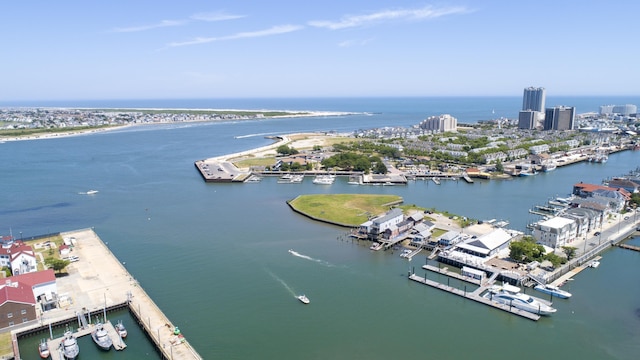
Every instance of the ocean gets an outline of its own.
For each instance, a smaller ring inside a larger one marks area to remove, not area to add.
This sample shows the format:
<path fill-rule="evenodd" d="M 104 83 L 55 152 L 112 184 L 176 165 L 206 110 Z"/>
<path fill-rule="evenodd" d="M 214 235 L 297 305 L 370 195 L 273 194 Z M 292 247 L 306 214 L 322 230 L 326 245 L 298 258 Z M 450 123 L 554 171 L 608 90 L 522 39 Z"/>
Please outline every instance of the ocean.
<path fill-rule="evenodd" d="M 351 186 L 342 178 L 330 186 L 313 185 L 309 179 L 298 185 L 277 184 L 274 177 L 255 184 L 205 184 L 193 164 L 197 160 L 271 144 L 265 135 L 310 131 L 348 131 L 387 126 L 410 126 L 429 116 L 448 112 L 464 123 L 517 114 L 521 98 L 487 98 L 279 99 L 174 100 L 43 102 L 37 106 L 72 107 L 217 108 L 336 111 L 360 113 L 350 116 L 253 120 L 228 122 L 149 125 L 83 136 L 0 143 L 0 161 L 4 174 L 0 189 L 0 234 L 21 237 L 92 227 L 195 348 L 206 359 L 282 359 L 495 358 L 537 359 L 541 357 L 635 359 L 640 348 L 640 288 L 636 277 L 640 253 L 613 247 L 604 253 L 600 268 L 584 270 L 565 286 L 575 296 L 554 302 L 557 314 L 534 323 L 407 280 L 407 270 L 425 263 L 422 255 L 409 262 L 396 252 L 371 252 L 367 244 L 344 239 L 345 229 L 315 222 L 292 212 L 285 203 L 298 195 L 310 193 L 387 193 L 401 195 L 407 203 L 444 210 L 471 218 L 508 220 L 511 228 L 524 231 L 525 225 L 535 219 L 527 209 L 570 192 L 572 184 L 582 181 L 600 183 L 604 178 L 621 175 L 639 166 L 640 152 L 628 151 L 611 155 L 607 164 L 577 164 L 536 176 L 503 181 L 444 182 L 439 186 L 429 182 L 411 182 L 406 186 Z M 604 104 L 640 103 L 639 98 L 547 98 L 547 104 L 575 105 L 578 112 L 595 111 Z M 91 355 L 97 358 L 158 358 L 147 345 L 137 348 L 134 341 L 124 352 Z M 304 292 L 312 302 L 305 306 L 294 297 Z M 80 194 L 92 189 L 100 191 L 92 196 Z M 4 106 L 36 106 L 16 103 Z M 640 245 L 636 237 L 629 243 Z"/>

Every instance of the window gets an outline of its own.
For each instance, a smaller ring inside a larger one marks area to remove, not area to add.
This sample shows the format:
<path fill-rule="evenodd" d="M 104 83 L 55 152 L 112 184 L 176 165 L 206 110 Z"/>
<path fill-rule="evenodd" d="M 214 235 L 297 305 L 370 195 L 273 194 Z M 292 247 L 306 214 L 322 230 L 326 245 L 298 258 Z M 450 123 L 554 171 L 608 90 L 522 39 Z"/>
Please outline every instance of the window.
<path fill-rule="evenodd" d="M 12 321 L 8 323 L 8 326 L 14 326 L 15 325 L 13 321 Z"/>
<path fill-rule="evenodd" d="M 22 315 L 24 315 L 28 312 L 27 311 L 26 309 L 22 309 L 21 312 Z"/>
<path fill-rule="evenodd" d="M 8 313 L 7 316 L 8 318 L 12 318 L 13 317 L 13 313 Z"/>
<path fill-rule="evenodd" d="M 22 322 L 25 323 L 29 321 L 29 319 L 25 317 L 23 319 L 22 317 Z"/>

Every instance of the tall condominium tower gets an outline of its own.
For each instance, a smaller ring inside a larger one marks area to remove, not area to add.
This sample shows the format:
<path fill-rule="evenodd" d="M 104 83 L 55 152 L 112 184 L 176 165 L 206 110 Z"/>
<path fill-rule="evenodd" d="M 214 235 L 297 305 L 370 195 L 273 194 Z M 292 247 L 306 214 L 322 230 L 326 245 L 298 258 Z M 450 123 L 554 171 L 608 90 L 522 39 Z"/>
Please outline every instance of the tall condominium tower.
<path fill-rule="evenodd" d="M 540 112 L 544 112 L 545 106 L 545 88 L 540 88 L 529 87 L 524 89 L 522 110 L 530 110 Z"/>
<path fill-rule="evenodd" d="M 559 106 L 551 108 L 547 108 L 546 111 L 544 123 L 544 130 L 574 130 L 575 114 L 575 107 Z"/>

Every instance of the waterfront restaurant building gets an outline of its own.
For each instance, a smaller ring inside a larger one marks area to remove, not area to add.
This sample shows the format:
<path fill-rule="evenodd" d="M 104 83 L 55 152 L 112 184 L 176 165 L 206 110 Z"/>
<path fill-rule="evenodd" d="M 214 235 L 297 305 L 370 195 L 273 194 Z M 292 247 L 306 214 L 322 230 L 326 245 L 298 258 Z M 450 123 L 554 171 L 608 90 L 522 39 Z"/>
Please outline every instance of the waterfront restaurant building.
<path fill-rule="evenodd" d="M 577 224 L 575 220 L 562 217 L 555 217 L 536 224 L 533 230 L 532 235 L 539 244 L 556 249 L 571 243 L 576 240 L 577 234 Z"/>

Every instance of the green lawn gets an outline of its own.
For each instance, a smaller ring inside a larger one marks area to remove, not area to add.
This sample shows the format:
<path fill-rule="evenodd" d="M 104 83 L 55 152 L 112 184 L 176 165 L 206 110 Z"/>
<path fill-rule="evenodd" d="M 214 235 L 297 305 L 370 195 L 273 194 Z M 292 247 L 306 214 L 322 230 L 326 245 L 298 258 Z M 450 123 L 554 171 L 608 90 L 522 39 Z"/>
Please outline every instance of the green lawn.
<path fill-rule="evenodd" d="M 370 217 L 374 217 L 382 214 L 389 210 L 392 205 L 397 205 L 403 201 L 402 197 L 393 195 L 351 194 L 318 194 L 314 195 L 302 195 L 288 202 L 293 209 L 310 217 L 320 220 L 343 225 L 352 226 L 356 226 L 367 221 Z"/>

